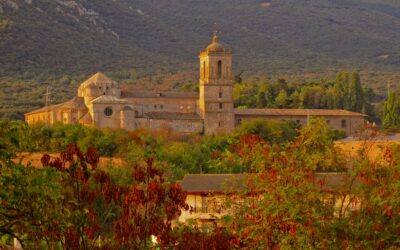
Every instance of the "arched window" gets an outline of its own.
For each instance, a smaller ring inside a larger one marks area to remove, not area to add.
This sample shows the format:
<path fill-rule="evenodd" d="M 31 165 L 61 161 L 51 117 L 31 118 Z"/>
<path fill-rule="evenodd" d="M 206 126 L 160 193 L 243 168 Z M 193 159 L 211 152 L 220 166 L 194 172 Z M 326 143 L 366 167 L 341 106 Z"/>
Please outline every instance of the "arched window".
<path fill-rule="evenodd" d="M 218 62 L 218 69 L 217 74 L 218 72 L 218 78 L 221 78 L 222 72 L 222 62 L 220 59 Z"/>
<path fill-rule="evenodd" d="M 202 71 L 203 75 L 203 78 L 206 78 L 206 63 L 204 60 L 203 65 L 203 73 Z"/>

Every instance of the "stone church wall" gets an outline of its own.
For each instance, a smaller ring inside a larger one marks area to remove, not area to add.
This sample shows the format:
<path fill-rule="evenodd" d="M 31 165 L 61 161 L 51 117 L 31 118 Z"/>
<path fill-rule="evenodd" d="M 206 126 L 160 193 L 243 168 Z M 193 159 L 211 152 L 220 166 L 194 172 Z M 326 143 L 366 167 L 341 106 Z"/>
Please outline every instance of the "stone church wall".
<path fill-rule="evenodd" d="M 155 112 L 170 112 L 189 113 L 193 113 L 198 111 L 197 103 L 197 99 L 189 98 L 180 99 L 176 98 L 126 98 L 129 104 L 134 105 L 138 112 L 141 117 L 144 113 Z"/>

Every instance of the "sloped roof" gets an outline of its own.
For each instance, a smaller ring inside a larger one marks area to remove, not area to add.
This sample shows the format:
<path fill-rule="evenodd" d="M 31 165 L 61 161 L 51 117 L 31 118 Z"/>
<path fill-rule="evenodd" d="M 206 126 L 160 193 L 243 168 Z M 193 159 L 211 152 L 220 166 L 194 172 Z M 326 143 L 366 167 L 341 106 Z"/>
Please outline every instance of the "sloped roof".
<path fill-rule="evenodd" d="M 144 91 L 123 91 L 121 95 L 122 97 L 127 98 L 175 98 L 186 99 L 184 98 L 191 99 L 197 99 L 199 98 L 199 94 L 194 92 L 164 92 Z"/>
<path fill-rule="evenodd" d="M 89 112 L 87 112 L 84 116 L 79 119 L 79 122 L 85 124 L 92 124 L 92 120 L 93 121 L 91 116 Z"/>
<path fill-rule="evenodd" d="M 307 115 L 314 116 L 338 116 L 361 117 L 366 117 L 367 115 L 355 112 L 344 110 L 321 109 L 235 109 L 234 112 L 237 115 L 258 115 L 263 116 L 261 115 L 270 116 L 309 116 Z"/>
<path fill-rule="evenodd" d="M 59 107 L 63 105 L 63 103 L 59 104 L 57 104 L 46 106 L 48 107 L 43 107 L 29 112 L 27 113 L 24 114 L 27 115 L 39 113 L 46 112 L 58 109 Z"/>
<path fill-rule="evenodd" d="M 335 172 L 331 172 L 329 173 L 316 173 L 314 179 L 314 183 L 316 187 L 323 191 L 331 191 L 336 190 L 342 188 L 346 186 L 347 186 L 348 189 L 351 182 L 351 177 L 350 175 L 346 173 Z M 359 181 L 356 179 L 353 184 L 352 182 L 353 187 L 359 185 Z M 325 184 L 322 186 L 320 185 L 321 182 Z"/>
<path fill-rule="evenodd" d="M 150 112 L 144 114 L 144 117 L 151 119 L 158 120 L 202 120 L 202 118 L 196 113 L 188 113 L 168 112 Z"/>
<path fill-rule="evenodd" d="M 64 108 L 69 109 L 82 109 L 80 110 L 86 109 L 86 104 L 85 106 L 84 98 L 82 97 L 75 97 L 70 100 L 64 103 L 62 103 L 61 107 L 60 105 L 60 109 Z"/>
<path fill-rule="evenodd" d="M 224 193 L 234 191 L 240 191 L 245 189 L 245 174 L 187 174 L 180 183 L 184 191 L 191 193 Z M 324 191 L 333 191 L 344 186 L 350 183 L 350 176 L 346 173 L 335 172 L 333 173 L 316 173 L 314 177 L 314 184 L 319 190 Z M 357 180 L 353 183 L 353 187 L 360 184 Z M 323 185 L 319 184 L 323 183 Z"/>
<path fill-rule="evenodd" d="M 223 193 L 231 191 L 239 191 L 245 188 L 244 180 L 245 174 L 189 174 L 184 176 L 183 180 L 181 182 L 182 189 L 187 192 L 192 193 Z"/>
<path fill-rule="evenodd" d="M 122 103 L 127 103 L 127 100 L 118 98 L 118 97 L 113 96 L 109 95 L 104 95 L 100 96 L 91 101 L 91 103 L 100 104 L 100 103 L 105 104 Z"/>
<path fill-rule="evenodd" d="M 104 83 L 115 82 L 115 81 L 111 79 L 107 76 L 104 74 L 100 72 L 98 72 L 92 76 L 83 83 L 93 83 L 95 84 L 100 83 Z"/>

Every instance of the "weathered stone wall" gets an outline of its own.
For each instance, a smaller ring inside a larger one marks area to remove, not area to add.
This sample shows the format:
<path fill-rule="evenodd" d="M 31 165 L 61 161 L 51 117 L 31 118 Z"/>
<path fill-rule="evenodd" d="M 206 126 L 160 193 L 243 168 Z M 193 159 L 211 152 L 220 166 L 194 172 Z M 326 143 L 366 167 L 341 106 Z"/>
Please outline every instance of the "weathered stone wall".
<path fill-rule="evenodd" d="M 331 127 L 336 130 L 345 131 L 347 135 L 351 135 L 357 132 L 361 127 L 364 123 L 365 119 L 362 117 L 340 116 L 323 116 Z M 282 121 L 286 121 L 290 120 L 298 122 L 302 127 L 307 126 L 307 116 L 286 116 L 272 115 L 274 116 L 268 115 L 235 115 L 235 126 L 240 126 L 241 122 L 250 120 L 259 119 L 278 120 Z M 310 116 L 310 120 L 313 116 Z"/>
<path fill-rule="evenodd" d="M 120 111 L 127 105 L 124 104 L 116 103 L 103 103 L 93 104 L 94 103 L 90 104 L 88 108 L 91 114 L 93 122 L 95 123 L 93 125 L 100 128 L 120 128 L 121 124 L 121 115 Z M 111 109 L 112 113 L 111 115 L 106 115 L 105 111 L 107 107 L 108 108 Z"/>
<path fill-rule="evenodd" d="M 140 128 L 144 128 L 152 130 L 171 130 L 178 133 L 201 133 L 203 130 L 203 121 L 201 120 L 159 120 L 143 118 L 139 118 L 137 123 L 139 127 Z"/>
<path fill-rule="evenodd" d="M 189 113 L 193 113 L 198 111 L 197 99 L 191 98 L 166 98 L 160 97 L 158 98 L 125 98 L 130 105 L 134 106 L 134 109 L 139 112 L 139 116 L 143 116 L 144 113 L 155 112 L 172 112 Z"/>

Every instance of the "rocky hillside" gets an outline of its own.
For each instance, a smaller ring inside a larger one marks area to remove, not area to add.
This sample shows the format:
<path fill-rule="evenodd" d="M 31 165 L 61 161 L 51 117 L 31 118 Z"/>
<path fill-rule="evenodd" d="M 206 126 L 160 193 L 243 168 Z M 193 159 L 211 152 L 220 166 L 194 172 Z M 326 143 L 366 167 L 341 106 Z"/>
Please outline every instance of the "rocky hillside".
<path fill-rule="evenodd" d="M 0 0 L 0 76 L 33 73 L 48 73 L 74 75 L 82 73 L 86 74 L 101 70 L 114 70 L 134 68 L 143 72 L 166 71 L 175 71 L 181 69 L 196 70 L 197 52 L 208 44 L 215 22 L 221 31 L 223 42 L 235 51 L 235 70 L 283 72 L 294 71 L 307 71 L 349 67 L 353 68 L 395 71 L 400 68 L 400 2 L 396 0 Z"/>

